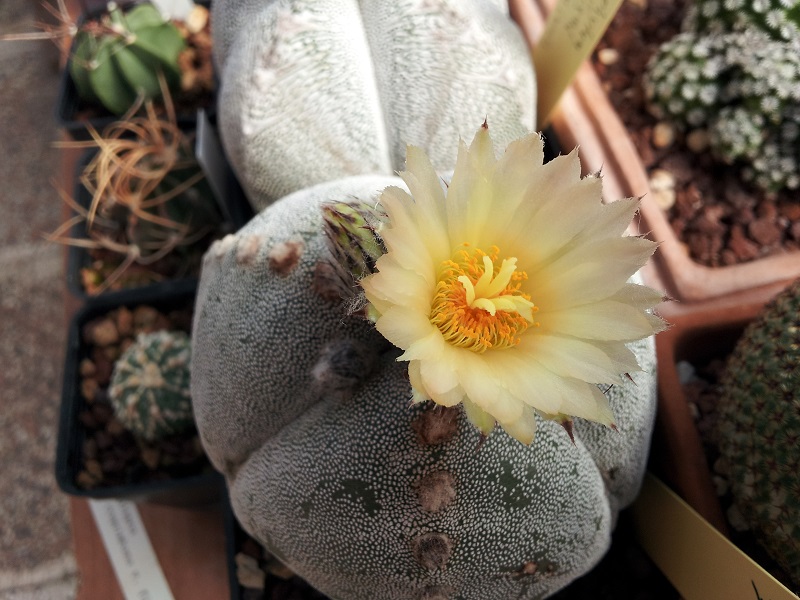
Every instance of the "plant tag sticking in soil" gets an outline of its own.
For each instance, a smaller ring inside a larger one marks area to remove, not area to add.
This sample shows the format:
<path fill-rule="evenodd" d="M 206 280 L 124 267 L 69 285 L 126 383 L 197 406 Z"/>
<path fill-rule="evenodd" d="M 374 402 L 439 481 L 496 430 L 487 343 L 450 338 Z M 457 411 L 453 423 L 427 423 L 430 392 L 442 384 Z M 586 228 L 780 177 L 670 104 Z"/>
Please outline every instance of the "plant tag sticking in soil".
<path fill-rule="evenodd" d="M 551 113 L 562 94 L 574 77 L 578 69 L 598 43 L 621 4 L 623 0 L 558 0 L 548 18 L 540 39 L 533 51 L 533 59 L 537 81 L 537 130 L 541 131 L 547 125 Z"/>
<path fill-rule="evenodd" d="M 169 20 L 180 20 L 185 21 L 188 17 L 196 4 L 191 0 L 152 0 L 152 2 L 158 9 L 164 19 Z"/>
<path fill-rule="evenodd" d="M 230 171 L 219 137 L 211 124 L 205 111 L 200 109 L 197 116 L 197 135 L 195 143 L 195 155 L 200 166 L 204 172 L 218 205 L 225 219 L 229 221 L 233 219 L 228 206 L 224 200 L 229 186 L 228 181 L 231 176 Z"/>
<path fill-rule="evenodd" d="M 90 499 L 89 504 L 95 521 L 124 596 L 128 600 L 175 600 L 171 592 L 134 502 L 128 501 Z"/>
<path fill-rule="evenodd" d="M 727 600 L 799 600 L 794 594 L 705 520 L 680 497 L 652 474 L 647 474 L 640 494 L 633 508 L 638 540 L 646 552 L 685 600 L 705 600 L 709 598 L 723 598 Z"/>

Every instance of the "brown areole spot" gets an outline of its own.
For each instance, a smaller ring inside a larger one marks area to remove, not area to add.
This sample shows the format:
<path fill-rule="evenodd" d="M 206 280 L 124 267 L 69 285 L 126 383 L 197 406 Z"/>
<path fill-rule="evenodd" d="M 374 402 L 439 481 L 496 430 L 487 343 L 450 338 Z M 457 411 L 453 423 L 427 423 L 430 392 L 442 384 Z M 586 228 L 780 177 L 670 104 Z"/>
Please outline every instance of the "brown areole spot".
<path fill-rule="evenodd" d="M 435 471 L 425 476 L 419 481 L 417 490 L 419 502 L 424 511 L 434 513 L 439 512 L 450 506 L 456 497 L 455 480 L 451 473 L 444 471 Z"/>
<path fill-rule="evenodd" d="M 287 277 L 298 264 L 304 248 L 304 243 L 300 240 L 290 240 L 276 244 L 271 248 L 268 254 L 268 263 L 270 269 L 282 277 Z"/>
<path fill-rule="evenodd" d="M 240 241 L 237 247 L 236 256 L 236 261 L 239 265 L 248 266 L 252 265 L 255 261 L 258 252 L 264 241 L 264 237 L 257 234 L 253 234 L 241 240 Z"/>
<path fill-rule="evenodd" d="M 412 420 L 411 427 L 416 432 L 418 441 L 422 446 L 436 445 L 447 441 L 453 437 L 457 431 L 459 407 L 442 407 L 430 402 L 421 413 Z"/>
<path fill-rule="evenodd" d="M 452 553 L 453 543 L 448 535 L 441 533 L 427 533 L 414 538 L 411 543 L 411 548 L 412 554 L 417 563 L 424 568 L 429 570 L 444 569 Z"/>

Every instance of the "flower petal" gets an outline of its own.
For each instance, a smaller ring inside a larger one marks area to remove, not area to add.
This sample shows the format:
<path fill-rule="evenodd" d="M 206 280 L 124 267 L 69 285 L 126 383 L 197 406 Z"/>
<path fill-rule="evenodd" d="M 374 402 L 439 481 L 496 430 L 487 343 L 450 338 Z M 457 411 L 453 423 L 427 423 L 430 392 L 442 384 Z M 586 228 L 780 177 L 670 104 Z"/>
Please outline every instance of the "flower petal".
<path fill-rule="evenodd" d="M 643 266 L 655 250 L 656 245 L 648 240 L 634 237 L 625 237 L 600 241 L 577 248 L 556 260 L 543 266 L 538 272 L 532 273 L 528 270 L 529 279 L 525 287 L 533 296 L 532 301 L 543 311 L 567 308 L 605 299 L 619 292 L 633 273 Z"/>
<path fill-rule="evenodd" d="M 535 435 L 536 427 L 535 413 L 534 409 L 528 406 L 523 406 L 522 416 L 512 421 L 504 422 L 500 422 L 501 426 L 509 435 L 525 445 L 530 445 L 533 441 Z"/>
<path fill-rule="evenodd" d="M 572 393 L 565 395 L 561 413 L 589 420 L 606 425 L 612 425 L 615 421 L 607 396 L 600 391 L 597 386 L 585 382 L 573 380 L 567 383 L 573 387 Z"/>
<path fill-rule="evenodd" d="M 614 340 L 633 341 L 654 334 L 653 324 L 642 310 L 619 301 L 605 300 L 580 306 L 552 311 L 541 311 L 537 316 L 541 324 L 541 331 L 594 340 Z"/>
<path fill-rule="evenodd" d="M 509 421 L 519 417 L 522 411 L 522 402 L 512 396 L 497 378 L 493 374 L 486 361 L 481 356 L 465 350 L 459 365 L 458 373 L 460 382 L 468 398 L 477 405 L 500 421 Z"/>
<path fill-rule="evenodd" d="M 459 378 L 457 372 L 457 362 L 453 363 L 453 359 L 457 361 L 457 351 L 451 347 L 447 347 L 438 361 L 421 361 L 421 377 L 425 387 L 429 394 L 434 395 L 443 394 L 450 391 L 454 388 L 459 385 Z M 446 359 L 449 356 L 451 360 Z"/>
<path fill-rule="evenodd" d="M 523 335 L 517 349 L 539 363 L 547 369 L 563 377 L 577 378 L 592 383 L 613 383 L 618 382 L 621 371 L 616 368 L 615 363 L 598 345 L 578 339 L 556 335 L 537 332 L 530 335 Z"/>
<path fill-rule="evenodd" d="M 502 382 L 512 395 L 532 407 L 546 413 L 556 414 L 560 411 L 561 403 L 561 392 L 549 382 L 557 376 L 534 361 L 525 361 L 521 355 L 514 348 L 504 352 L 484 355 L 492 370 L 495 377 Z"/>
<path fill-rule="evenodd" d="M 496 419 L 492 416 L 467 398 L 465 398 L 463 403 L 466 415 L 468 419 L 484 436 L 488 436 L 496 425 Z"/>
<path fill-rule="evenodd" d="M 414 271 L 403 268 L 397 264 L 392 255 L 384 253 L 376 263 L 377 273 L 365 277 L 360 283 L 365 292 L 367 299 L 381 310 L 380 303 L 387 301 L 415 309 L 422 314 L 429 311 L 430 303 L 434 290 L 430 285 L 427 280 Z"/>
<path fill-rule="evenodd" d="M 477 155 L 473 156 L 462 140 L 455 168 L 448 190 L 446 199 L 449 237 L 454 244 L 468 243 L 479 246 L 482 242 L 481 235 L 485 233 L 486 223 L 490 221 L 493 204 L 493 191 L 490 183 L 493 169 L 493 154 L 490 161 L 481 136 L 477 135 L 472 146 L 476 148 Z"/>
<path fill-rule="evenodd" d="M 441 335 L 425 316 L 413 309 L 400 305 L 392 305 L 383 313 L 376 323 L 377 330 L 393 344 L 399 348 L 406 350 L 420 343 L 429 337 L 436 336 L 441 340 Z"/>

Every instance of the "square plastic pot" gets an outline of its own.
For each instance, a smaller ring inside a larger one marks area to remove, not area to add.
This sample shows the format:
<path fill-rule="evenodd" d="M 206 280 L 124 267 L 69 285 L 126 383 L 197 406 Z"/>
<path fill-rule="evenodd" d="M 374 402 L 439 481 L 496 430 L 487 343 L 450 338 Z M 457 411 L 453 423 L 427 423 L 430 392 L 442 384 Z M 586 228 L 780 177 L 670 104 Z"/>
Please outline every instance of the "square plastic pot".
<path fill-rule="evenodd" d="M 193 282 L 171 282 L 166 285 L 144 290 L 129 290 L 110 297 L 100 297 L 93 303 L 84 305 L 71 319 L 68 332 L 55 465 L 56 480 L 61 490 L 72 496 L 100 499 L 112 498 L 181 506 L 203 506 L 217 501 L 222 497 L 223 479 L 208 462 L 190 475 L 155 481 L 148 480 L 145 464 L 133 470 L 125 484 L 103 485 L 87 489 L 78 484 L 78 478 L 84 464 L 84 447 L 89 432 L 79 417 L 88 404 L 81 391 L 81 362 L 90 355 L 90 348 L 81 335 L 84 326 L 92 320 L 120 307 L 134 308 L 143 304 L 161 311 L 193 308 L 197 285 Z"/>
<path fill-rule="evenodd" d="M 79 97 L 77 89 L 70 73 L 70 63 L 75 50 L 74 39 L 68 55 L 67 65 L 62 69 L 59 77 L 57 103 L 55 109 L 56 121 L 69 137 L 76 141 L 91 140 L 91 135 L 86 124 L 90 124 L 99 134 L 108 126 L 121 118 L 112 114 L 101 105 L 86 102 Z M 195 127 L 197 119 L 197 111 L 190 112 L 180 112 L 176 115 L 177 125 L 182 129 Z M 101 8 L 92 8 L 80 16 L 78 20 L 79 27 L 88 21 L 95 19 L 106 12 L 105 6 Z M 209 98 L 208 106 L 202 107 L 213 121 L 216 117 L 216 93 Z M 210 9 L 210 0 L 206 1 L 199 0 L 195 3 Z M 120 2 L 124 9 L 133 6 L 133 2 Z"/>

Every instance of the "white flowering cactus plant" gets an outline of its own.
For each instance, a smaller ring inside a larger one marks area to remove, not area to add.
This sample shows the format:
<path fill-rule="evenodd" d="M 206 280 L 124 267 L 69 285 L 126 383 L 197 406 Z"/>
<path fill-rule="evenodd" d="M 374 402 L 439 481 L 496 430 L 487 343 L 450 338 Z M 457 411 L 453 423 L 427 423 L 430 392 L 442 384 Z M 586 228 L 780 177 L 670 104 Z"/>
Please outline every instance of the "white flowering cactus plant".
<path fill-rule="evenodd" d="M 533 599 L 549 596 L 592 568 L 608 549 L 618 512 L 636 498 L 643 476 L 656 405 L 654 335 L 664 324 L 651 310 L 663 296 L 638 282 L 635 275 L 655 249 L 654 242 L 623 234 L 637 209 L 636 199 L 602 204 L 600 177 L 582 177 L 577 152 L 544 163 L 541 136 L 532 133 L 510 144 L 500 157 L 485 124 L 469 146 L 461 142 L 452 175 L 441 179 L 424 150 L 409 146 L 405 171 L 398 176 L 354 176 L 302 189 L 272 204 L 236 234 L 219 241 L 206 255 L 194 321 L 192 395 L 200 436 L 212 463 L 226 475 L 233 509 L 242 526 L 282 562 L 333 599 Z"/>
<path fill-rule="evenodd" d="M 797 189 L 800 185 L 800 2 L 780 0 L 737 1 L 699 0 L 690 7 L 681 33 L 665 43 L 650 63 L 644 82 L 644 88 L 651 110 L 657 117 L 668 119 L 683 129 L 701 129 L 708 131 L 711 152 L 725 163 L 741 165 L 743 177 L 765 190 Z"/>
<path fill-rule="evenodd" d="M 221 138 L 231 163 L 251 203 L 259 210 L 282 196 L 314 184 L 359 174 L 392 174 L 402 169 L 406 143 L 425 148 L 437 169 L 452 171 L 457 139 L 470 137 L 477 121 L 489 117 L 498 143 L 505 144 L 534 128 L 535 84 L 529 52 L 522 34 L 508 16 L 503 0 L 215 0 L 211 8 L 214 27 L 215 60 L 221 83 L 218 105 Z"/>

